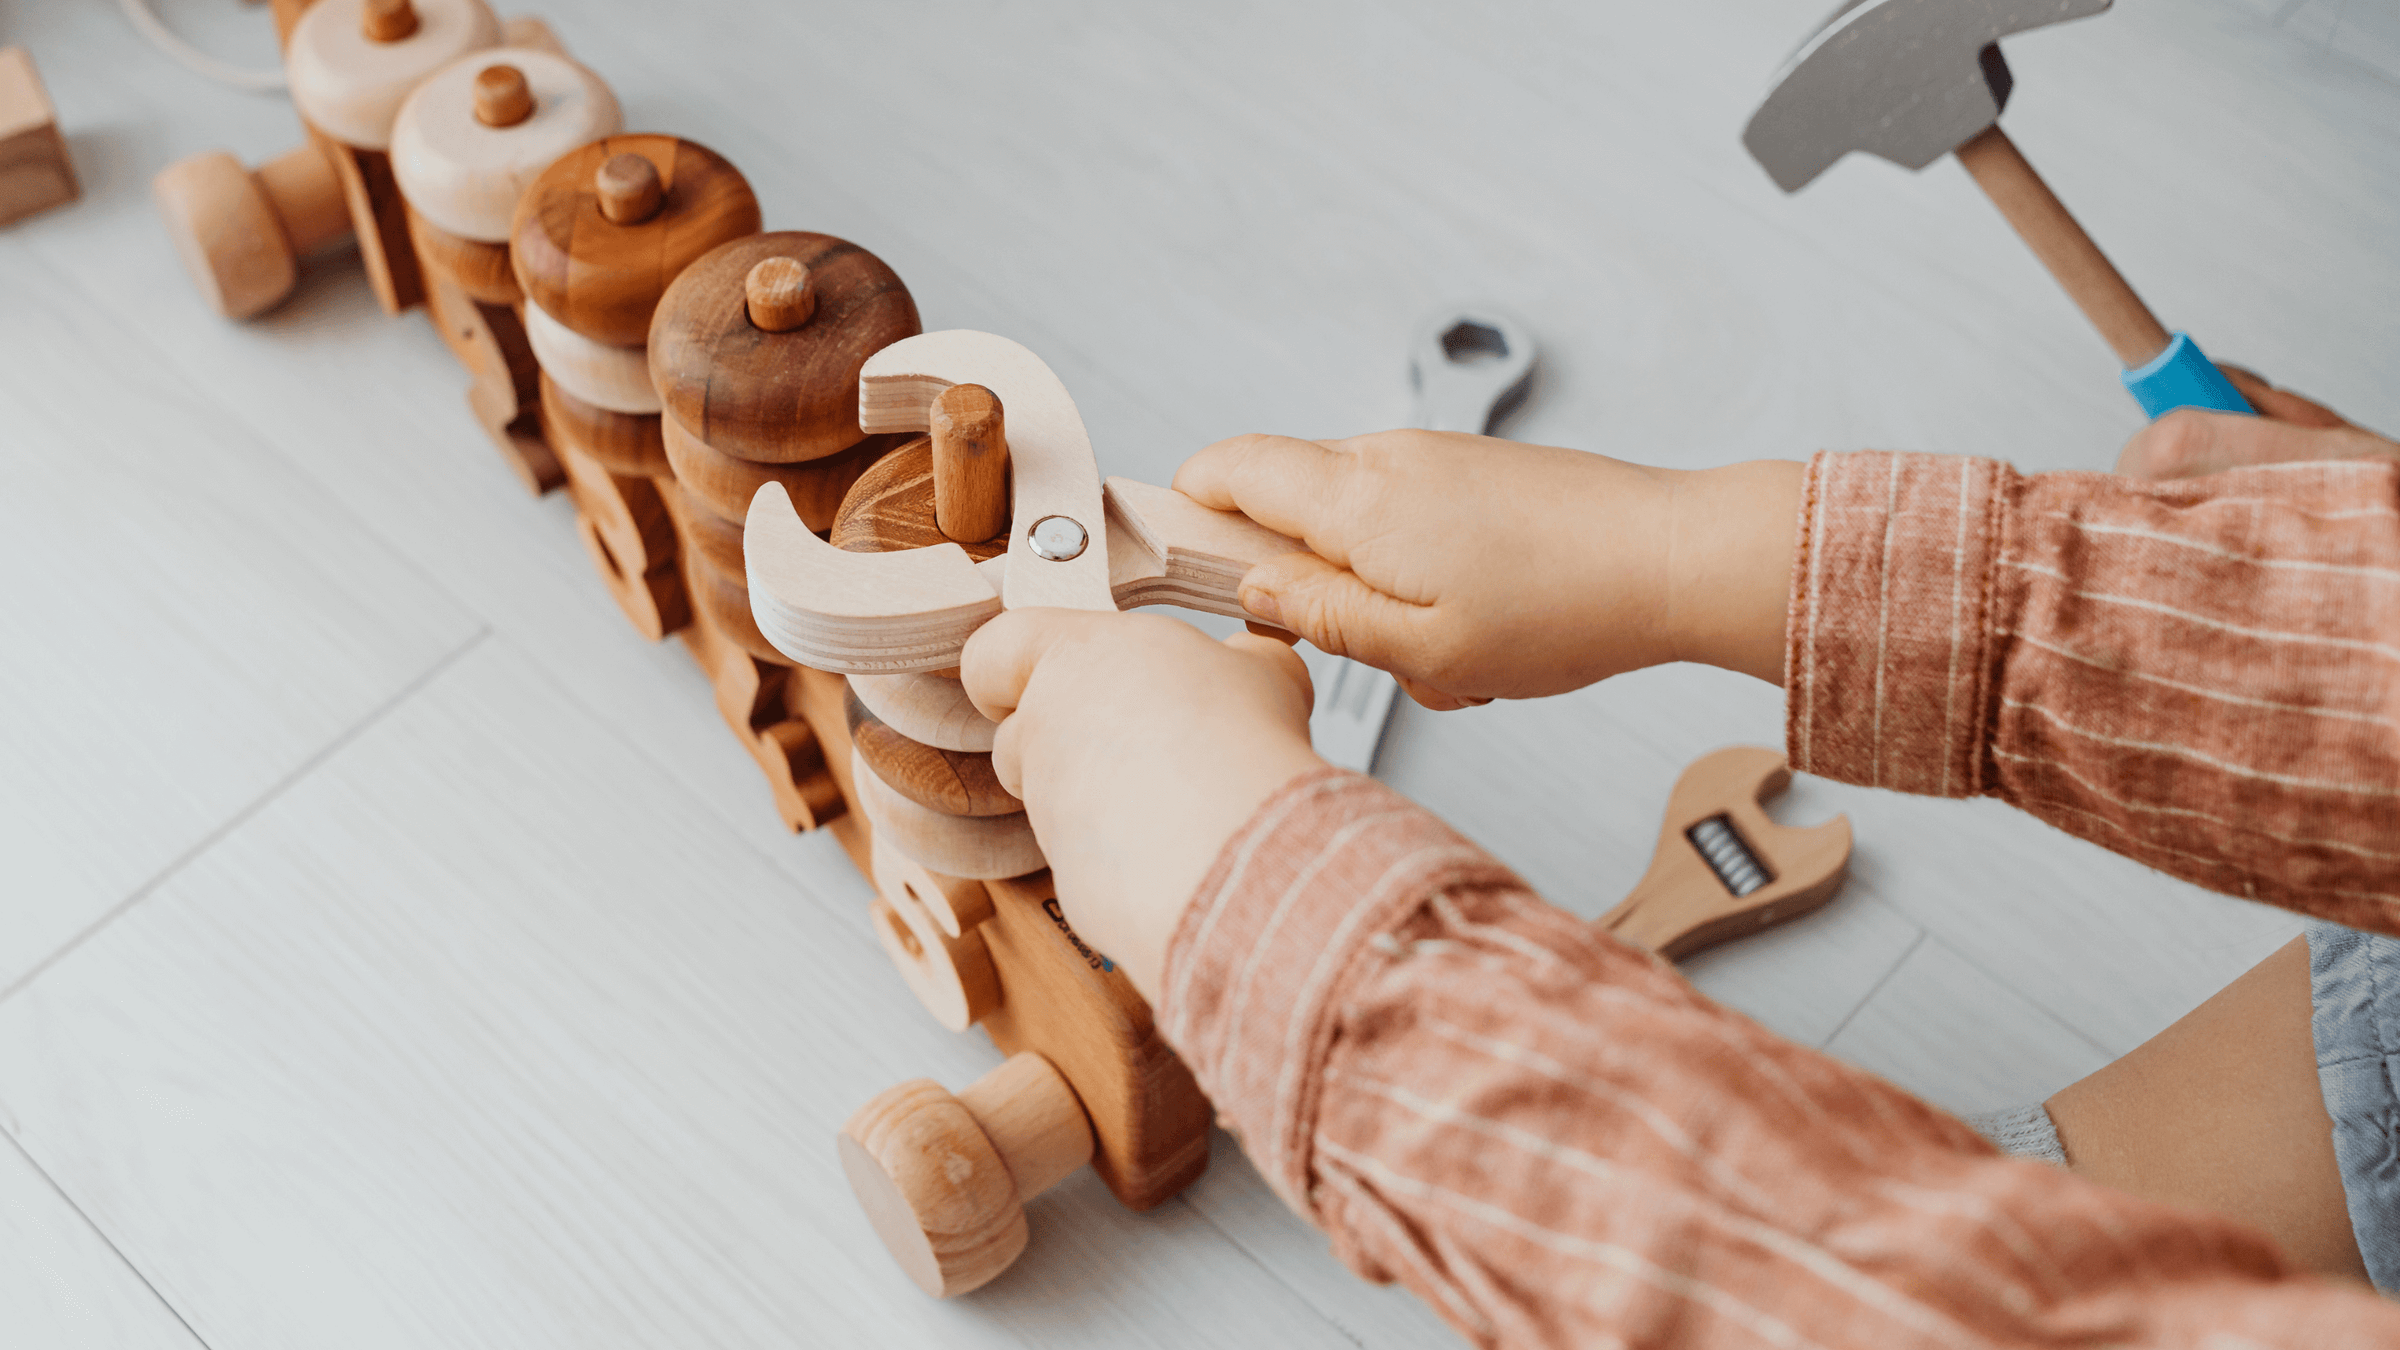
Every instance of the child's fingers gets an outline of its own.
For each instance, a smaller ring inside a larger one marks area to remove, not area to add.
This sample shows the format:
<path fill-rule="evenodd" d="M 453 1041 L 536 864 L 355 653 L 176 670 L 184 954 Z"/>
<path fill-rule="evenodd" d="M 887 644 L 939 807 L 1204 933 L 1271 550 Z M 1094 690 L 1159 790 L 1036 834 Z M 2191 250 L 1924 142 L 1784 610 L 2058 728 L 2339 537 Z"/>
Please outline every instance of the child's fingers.
<path fill-rule="evenodd" d="M 1254 565 L 1239 586 L 1242 605 L 1257 619 L 1296 632 L 1324 651 L 1392 671 L 1402 670 L 1424 651 L 1431 610 L 1426 607 L 1401 601 L 1372 588 L 1353 574 L 1314 554 L 1291 554 Z"/>
<path fill-rule="evenodd" d="M 1178 469 L 1171 486 L 1212 509 L 1238 511 L 1270 529 L 1301 540 L 1318 553 L 1340 563 L 1347 561 L 1331 510 L 1339 499 L 1338 482 L 1351 457 L 1312 441 L 1256 433 L 1221 441 L 1202 449 Z"/>
<path fill-rule="evenodd" d="M 1301 719 L 1305 722 L 1308 712 L 1314 705 L 1313 682 L 1305 662 L 1288 642 L 1253 631 L 1229 635 L 1223 642 L 1227 647 L 1263 661 L 1291 681 L 1298 693 Z"/>
<path fill-rule="evenodd" d="M 2262 377 L 2243 367 L 2219 364 L 2219 369 L 2254 408 L 2264 417 L 2308 427 L 2334 427 L 2350 425 L 2342 417 L 2323 405 L 2287 390 L 2277 388 Z"/>
<path fill-rule="evenodd" d="M 1421 706 L 1436 712 L 1443 712 L 1483 706 L 1491 702 L 1491 698 L 1471 698 L 1452 695 L 1407 677 L 1396 677 L 1400 689 Z"/>
<path fill-rule="evenodd" d="M 2172 411 L 2137 432 L 2127 443 L 2117 464 L 2118 473 L 2150 479 L 2195 478 L 2235 468 L 2274 463 L 2371 458 L 2400 459 L 2400 445 L 2353 426 L 2311 427 L 2274 419 L 2185 408 Z"/>
<path fill-rule="evenodd" d="M 1064 609 L 1028 608 L 1003 612 L 980 627 L 968 640 L 960 654 L 961 681 L 970 700 L 985 717 L 1004 726 L 1022 699 L 1024 689 L 1043 659 L 1057 645 L 1083 637 L 1093 623 L 1113 616 Z"/>

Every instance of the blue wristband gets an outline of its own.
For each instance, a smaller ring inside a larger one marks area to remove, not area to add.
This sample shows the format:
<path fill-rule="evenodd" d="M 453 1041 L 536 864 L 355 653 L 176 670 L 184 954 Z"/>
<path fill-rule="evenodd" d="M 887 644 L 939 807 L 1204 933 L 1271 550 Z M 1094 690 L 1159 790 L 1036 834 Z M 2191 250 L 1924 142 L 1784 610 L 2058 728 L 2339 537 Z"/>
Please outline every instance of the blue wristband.
<path fill-rule="evenodd" d="M 2192 407 L 2225 412 L 2256 415 L 2250 405 L 2187 334 L 2177 332 L 2165 350 L 2141 368 L 2122 371 L 2121 380 L 2153 420 L 2176 407 Z"/>

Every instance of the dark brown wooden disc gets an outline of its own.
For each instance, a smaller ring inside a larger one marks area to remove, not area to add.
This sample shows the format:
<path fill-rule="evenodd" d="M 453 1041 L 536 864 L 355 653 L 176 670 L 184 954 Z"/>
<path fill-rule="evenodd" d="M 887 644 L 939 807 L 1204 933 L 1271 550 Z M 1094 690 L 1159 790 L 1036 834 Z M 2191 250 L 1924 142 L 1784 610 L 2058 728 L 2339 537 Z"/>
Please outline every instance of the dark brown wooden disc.
<path fill-rule="evenodd" d="M 860 477 L 845 496 L 831 526 L 830 540 L 838 549 L 863 552 L 897 551 L 953 542 L 941 533 L 935 520 L 933 460 L 930 440 L 919 438 L 874 463 Z M 1005 528 L 990 540 L 960 545 L 978 562 L 1008 551 L 1009 531 Z"/>
<path fill-rule="evenodd" d="M 519 201 L 512 228 L 511 251 L 517 279 L 527 298 L 575 332 L 604 344 L 631 348 L 645 343 L 653 310 L 672 282 L 695 260 L 729 239 L 756 233 L 762 221 L 757 200 L 746 180 L 724 158 L 695 143 L 664 135 L 623 135 L 605 138 L 568 153 L 545 170 Z M 639 154 L 657 169 L 666 195 L 658 213 L 638 223 L 619 225 L 603 216 L 594 178 L 613 155 Z"/>
<path fill-rule="evenodd" d="M 914 438 L 904 434 L 871 436 L 841 454 L 797 464 L 769 464 L 726 456 L 695 437 L 670 413 L 663 415 L 665 451 L 674 472 L 695 506 L 735 521 L 743 521 L 759 488 L 769 482 L 782 483 L 799 515 L 812 532 L 829 529 L 848 490 L 874 462 Z"/>
<path fill-rule="evenodd" d="M 879 720 L 852 692 L 846 694 L 845 717 L 854 747 L 880 779 L 913 802 L 946 815 L 972 817 L 1000 816 L 1024 811 L 1024 804 L 998 784 L 990 752 L 962 752 L 943 750 L 909 739 Z"/>
<path fill-rule="evenodd" d="M 679 558 L 695 609 L 739 648 L 762 661 L 788 667 L 793 661 L 770 644 L 759 630 L 751 608 L 748 588 L 741 575 L 719 567 L 703 553 L 692 553 Z"/>
<path fill-rule="evenodd" d="M 728 519 L 700 506 L 672 478 L 658 482 L 661 495 L 675 524 L 686 553 L 699 553 L 716 570 L 730 577 L 746 577 L 746 564 L 743 545 L 744 525 L 742 521 Z"/>
<path fill-rule="evenodd" d="M 672 474 L 663 443 L 659 415 L 622 413 L 597 407 L 573 396 L 545 374 L 540 377 L 540 403 L 545 425 L 552 435 L 567 442 L 616 475 L 659 478 Z"/>
<path fill-rule="evenodd" d="M 823 234 L 777 231 L 723 244 L 678 275 L 659 304 L 648 334 L 652 379 L 669 414 L 713 449 L 740 459 L 772 463 L 796 463 L 833 455 L 857 443 L 859 372 L 867 358 L 887 345 L 922 332 L 918 312 L 904 284 L 882 260 L 855 244 Z M 769 332 L 752 323 L 746 283 L 754 266 L 770 258 L 788 258 L 804 266 L 816 299 L 810 318 L 787 331 Z"/>
<path fill-rule="evenodd" d="M 507 245 L 464 239 L 434 226 L 411 209 L 407 216 L 409 231 L 424 268 L 445 274 L 473 299 L 486 304 L 514 306 L 524 297 L 514 275 Z"/>

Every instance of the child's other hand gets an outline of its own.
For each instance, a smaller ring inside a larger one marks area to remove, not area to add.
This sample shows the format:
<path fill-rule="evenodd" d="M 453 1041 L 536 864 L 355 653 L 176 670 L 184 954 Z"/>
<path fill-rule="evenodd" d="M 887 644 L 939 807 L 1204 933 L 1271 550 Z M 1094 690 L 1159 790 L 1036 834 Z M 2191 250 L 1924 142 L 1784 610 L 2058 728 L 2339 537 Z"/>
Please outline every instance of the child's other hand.
<path fill-rule="evenodd" d="M 2350 423 L 2323 405 L 2274 386 L 2241 367 L 2219 367 L 2261 416 L 2253 417 L 2186 408 L 2172 411 L 2136 433 L 2126 444 L 2116 467 L 2119 474 L 2158 480 L 2197 477 L 2239 467 L 2273 463 L 2377 458 L 2400 461 L 2400 444 Z"/>
<path fill-rule="evenodd" d="M 1183 622 L 1157 615 L 1024 608 L 1004 613 L 978 629 L 963 649 L 960 670 L 967 694 L 985 715 L 999 721 L 993 764 L 1002 783 L 1025 801 L 1030 822 L 1049 860 L 1062 907 L 1081 937 L 1119 963 L 1146 997 L 1156 998 L 1158 972 L 1176 923 L 1226 841 L 1278 787 L 1324 764 L 1310 748 L 1307 724 L 1313 699 L 1305 665 L 1285 644 L 1244 632 L 1219 643 Z"/>
<path fill-rule="evenodd" d="M 1307 543 L 1311 551 L 1260 563 L 1242 581 L 1242 603 L 1258 619 L 1291 629 L 1324 650 L 1390 670 L 1422 705 L 1445 710 L 1500 697 L 1532 697 L 1569 691 L 1619 672 L 1679 659 L 1702 660 L 1778 681 L 1801 465 L 1765 462 L 1694 473 L 1647 468 L 1582 452 L 1455 433 L 1405 430 L 1324 442 L 1252 434 L 1211 445 L 1180 468 L 1173 486 L 1211 507 L 1236 510 Z"/>

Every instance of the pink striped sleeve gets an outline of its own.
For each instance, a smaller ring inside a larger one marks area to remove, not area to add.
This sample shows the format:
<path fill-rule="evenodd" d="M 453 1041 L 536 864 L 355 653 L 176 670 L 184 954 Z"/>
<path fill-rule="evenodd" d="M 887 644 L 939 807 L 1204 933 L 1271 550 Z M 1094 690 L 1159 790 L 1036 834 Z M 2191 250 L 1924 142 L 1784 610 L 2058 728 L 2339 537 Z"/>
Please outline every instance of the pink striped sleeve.
<path fill-rule="evenodd" d="M 1288 785 L 1229 843 L 1183 919 L 1168 955 L 1159 1021 L 1269 1181 L 1362 1275 L 1403 1281 L 1476 1345 L 1909 1346 L 2228 1345 L 2351 1347 L 2400 1344 L 2400 1311 L 2370 1295 L 2291 1275 L 2270 1243 L 2219 1218 L 2165 1209 L 1993 1151 L 1960 1123 L 1857 1070 L 1779 1038 L 1704 999 L 1666 965 L 1539 901 L 1509 872 L 1428 814 L 1367 778 L 1330 771 Z"/>
<path fill-rule="evenodd" d="M 1794 767 L 1844 781 L 1945 796 L 1997 795 L 2074 834 L 2210 888 L 2298 909 L 2359 928 L 2400 930 L 2400 466 L 2382 462 L 2280 464 L 2161 484 L 2092 473 L 2021 475 L 1994 461 L 1871 452 L 1817 456 L 1808 470 L 1787 637 L 1788 745 Z"/>

